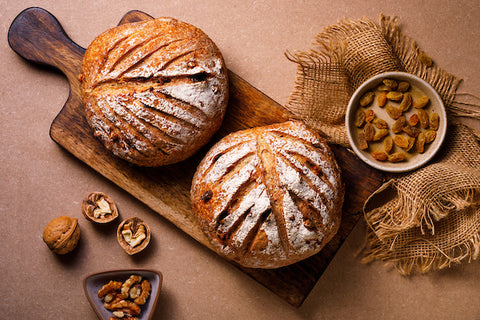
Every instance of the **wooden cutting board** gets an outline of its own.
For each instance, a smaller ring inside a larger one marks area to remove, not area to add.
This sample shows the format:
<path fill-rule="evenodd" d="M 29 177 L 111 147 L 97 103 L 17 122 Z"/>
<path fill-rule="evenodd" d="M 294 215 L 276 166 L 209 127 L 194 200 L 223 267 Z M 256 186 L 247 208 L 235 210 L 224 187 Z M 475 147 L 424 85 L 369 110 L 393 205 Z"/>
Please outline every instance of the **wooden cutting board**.
<path fill-rule="evenodd" d="M 207 247 L 213 249 L 192 216 L 191 204 L 189 194 L 191 180 L 198 164 L 209 148 L 226 134 L 242 129 L 285 121 L 292 118 L 291 113 L 231 71 L 229 71 L 230 87 L 230 96 L 227 114 L 222 127 L 209 144 L 191 158 L 178 164 L 157 168 L 140 168 L 127 163 L 108 152 L 99 141 L 94 138 L 85 119 L 81 99 L 79 78 L 81 62 L 85 49 L 74 43 L 66 34 L 57 19 L 42 8 L 28 8 L 20 13 L 11 24 L 8 34 L 8 41 L 13 50 L 28 61 L 55 67 L 65 74 L 70 84 L 70 93 L 66 103 L 51 125 L 50 136 L 54 141 L 95 170 L 128 192 L 179 228 Z M 296 307 L 301 305 L 359 219 L 362 206 L 367 197 L 381 184 L 383 177 L 379 172 L 367 166 L 345 148 L 334 145 L 332 147 L 341 168 L 346 190 L 346 197 L 343 210 L 342 224 L 338 233 L 322 251 L 313 257 L 289 266 L 273 270 L 251 269 L 235 266 Z M 141 11 L 130 11 L 121 19 L 120 24 L 153 18 Z"/>

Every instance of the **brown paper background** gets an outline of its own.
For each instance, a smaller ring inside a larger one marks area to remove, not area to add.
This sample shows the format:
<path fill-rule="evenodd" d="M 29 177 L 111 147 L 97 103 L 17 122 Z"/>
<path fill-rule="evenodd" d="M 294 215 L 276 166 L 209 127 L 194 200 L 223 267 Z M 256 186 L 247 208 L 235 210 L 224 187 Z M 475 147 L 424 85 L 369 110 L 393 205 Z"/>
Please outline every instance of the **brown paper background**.
<path fill-rule="evenodd" d="M 452 319 L 480 319 L 480 266 L 479 261 L 431 274 L 406 278 L 378 263 L 362 265 L 354 254 L 362 247 L 365 234 L 362 222 L 356 227 L 302 306 L 295 309 L 253 280 L 199 244 L 142 204 L 57 146 L 48 135 L 50 125 L 68 97 L 68 85 L 63 76 L 25 62 L 9 49 L 6 39 L 9 24 L 21 10 L 31 6 L 43 7 L 56 16 L 72 39 L 85 48 L 97 34 L 115 25 L 128 10 L 137 9 L 155 16 L 172 16 L 200 27 L 215 41 L 223 53 L 229 68 L 279 103 L 285 104 L 294 84 L 296 65 L 285 58 L 285 50 L 308 49 L 315 35 L 325 27 L 343 18 L 359 18 L 366 16 L 377 22 L 380 13 L 399 16 L 402 31 L 414 39 L 444 69 L 464 79 L 458 91 L 480 95 L 480 7 L 477 1 L 388 1 L 370 0 L 352 3 L 347 1 L 107 1 L 2 1 L 0 48 L 0 142 L 0 210 L 2 243 L 0 247 L 0 264 L 2 288 L 0 292 L 0 319 L 96 319 L 81 288 L 83 277 L 90 273 L 112 268 L 144 267 L 158 269 L 164 274 L 164 287 L 160 297 L 154 319 Z M 80 213 L 81 200 L 91 191 L 102 191 L 112 196 L 119 208 L 121 217 L 139 216 L 149 224 L 153 234 L 149 248 L 139 256 L 129 257 L 116 243 L 114 227 L 98 228 L 87 222 Z M 75 253 L 67 257 L 58 257 L 50 252 L 41 239 L 43 228 L 52 218 L 64 214 L 79 218 L 83 236 Z M 468 122 L 479 130 L 480 123 Z"/>

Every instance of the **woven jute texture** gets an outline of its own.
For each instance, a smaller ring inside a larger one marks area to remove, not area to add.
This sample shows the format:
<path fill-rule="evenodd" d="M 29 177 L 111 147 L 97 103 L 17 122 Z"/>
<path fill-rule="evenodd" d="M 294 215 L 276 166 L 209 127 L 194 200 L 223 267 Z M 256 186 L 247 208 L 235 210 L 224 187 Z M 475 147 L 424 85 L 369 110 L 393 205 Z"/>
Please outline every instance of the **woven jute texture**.
<path fill-rule="evenodd" d="M 428 57 L 411 38 L 401 33 L 397 19 L 381 15 L 379 25 L 367 18 L 353 21 L 345 20 L 328 27 L 318 34 L 310 50 L 285 54 L 289 59 L 297 64 L 297 76 L 294 89 L 286 106 L 294 115 L 325 136 L 330 142 L 349 147 L 345 124 L 345 111 L 351 95 L 364 81 L 377 74 L 389 71 L 404 71 L 417 75 L 431 84 L 438 92 L 446 106 L 450 124 L 446 141 L 438 155 L 429 165 L 409 173 L 388 175 L 385 183 L 376 191 L 365 205 L 364 215 L 368 227 L 366 248 L 363 252 L 363 262 L 381 260 L 391 264 L 400 272 L 406 275 L 416 271 L 424 272 L 440 269 L 462 261 L 469 261 L 479 258 L 480 252 L 480 147 L 477 133 L 454 120 L 460 116 L 480 118 L 478 109 L 470 108 L 476 105 L 460 101 L 457 88 L 461 80 L 423 57 Z M 374 202 L 378 207 L 371 207 Z"/>

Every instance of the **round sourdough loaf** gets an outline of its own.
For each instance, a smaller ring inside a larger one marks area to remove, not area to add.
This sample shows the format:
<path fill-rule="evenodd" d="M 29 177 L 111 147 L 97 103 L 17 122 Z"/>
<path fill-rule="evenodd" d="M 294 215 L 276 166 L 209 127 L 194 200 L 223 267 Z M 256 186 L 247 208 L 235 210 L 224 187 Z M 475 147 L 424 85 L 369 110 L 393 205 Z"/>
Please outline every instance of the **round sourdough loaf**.
<path fill-rule="evenodd" d="M 201 227 L 218 253 L 246 267 L 259 268 L 276 268 L 291 264 L 306 258 L 320 251 L 324 246 L 337 232 L 340 224 L 344 190 L 339 168 L 332 152 L 326 142 L 314 132 L 308 129 L 302 122 L 291 121 L 283 123 L 249 129 L 233 133 L 220 140 L 207 154 L 200 164 L 194 176 L 191 191 L 194 213 Z"/>
<path fill-rule="evenodd" d="M 221 53 L 211 39 L 199 29 L 189 24 L 170 18 L 157 18 L 159 19 L 121 25 L 106 31 L 97 37 L 86 50 L 82 63 L 81 86 L 87 120 L 97 138 L 117 156 L 137 165 L 146 166 L 157 166 L 175 163 L 188 158 L 207 142 L 220 126 L 225 113 L 228 97 L 227 71 Z"/>

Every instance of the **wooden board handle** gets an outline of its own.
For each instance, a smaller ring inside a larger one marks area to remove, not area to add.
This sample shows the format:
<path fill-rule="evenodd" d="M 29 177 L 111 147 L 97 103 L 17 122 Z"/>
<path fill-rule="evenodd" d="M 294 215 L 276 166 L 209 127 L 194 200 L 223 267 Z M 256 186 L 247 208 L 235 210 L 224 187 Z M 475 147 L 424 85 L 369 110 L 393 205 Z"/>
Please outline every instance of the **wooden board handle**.
<path fill-rule="evenodd" d="M 11 48 L 18 54 L 25 59 L 35 63 L 51 66 L 56 68 L 63 72 L 71 82 L 76 80 L 78 76 L 82 59 L 85 49 L 74 43 L 68 36 L 56 18 L 46 10 L 36 7 L 32 7 L 24 10 L 15 18 L 10 27 L 8 33 L 8 41 Z"/>

